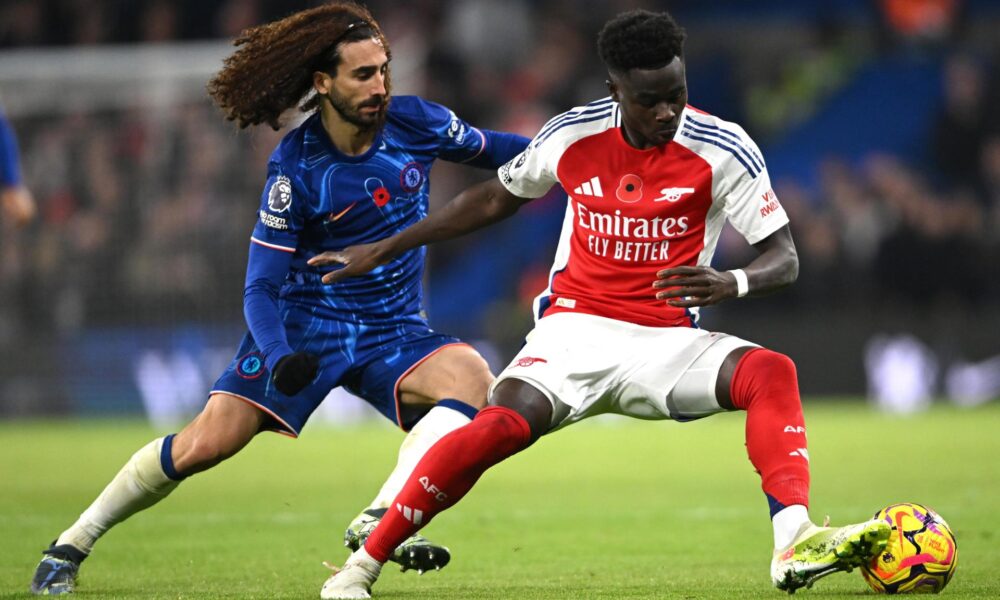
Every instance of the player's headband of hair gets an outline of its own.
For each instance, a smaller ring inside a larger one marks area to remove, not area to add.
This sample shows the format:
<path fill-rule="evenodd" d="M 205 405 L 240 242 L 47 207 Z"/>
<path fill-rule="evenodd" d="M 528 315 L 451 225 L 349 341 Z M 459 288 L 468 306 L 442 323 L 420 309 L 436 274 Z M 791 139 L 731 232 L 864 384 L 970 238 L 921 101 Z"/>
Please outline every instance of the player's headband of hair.
<path fill-rule="evenodd" d="M 354 31 L 366 27 L 375 32 L 375 27 L 367 21 L 363 20 L 358 20 L 351 23 L 332 41 L 324 52 L 319 55 L 320 59 L 318 61 L 320 65 L 331 65 L 337 62 L 338 57 L 337 52 L 337 47 Z"/>
<path fill-rule="evenodd" d="M 334 48 L 348 36 L 353 31 L 359 28 L 367 26 L 372 29 L 371 24 L 364 20 L 359 20 L 351 23 L 344 30 L 331 44 L 331 48 Z"/>

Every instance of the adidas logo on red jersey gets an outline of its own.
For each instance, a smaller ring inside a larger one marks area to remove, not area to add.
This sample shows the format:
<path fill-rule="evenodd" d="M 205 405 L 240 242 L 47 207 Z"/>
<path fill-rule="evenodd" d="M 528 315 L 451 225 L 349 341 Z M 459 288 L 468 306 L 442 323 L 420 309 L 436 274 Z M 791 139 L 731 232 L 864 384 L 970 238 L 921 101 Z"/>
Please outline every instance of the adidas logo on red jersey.
<path fill-rule="evenodd" d="M 604 197 L 599 178 L 595 176 L 588 181 L 583 183 L 572 191 L 575 194 L 585 196 Z"/>

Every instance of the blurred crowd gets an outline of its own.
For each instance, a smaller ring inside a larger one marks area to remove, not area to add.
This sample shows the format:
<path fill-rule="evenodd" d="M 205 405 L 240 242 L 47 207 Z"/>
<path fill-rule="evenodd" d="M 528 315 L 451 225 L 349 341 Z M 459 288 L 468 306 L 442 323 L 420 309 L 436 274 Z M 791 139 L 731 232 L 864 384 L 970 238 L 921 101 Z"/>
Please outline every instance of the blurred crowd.
<path fill-rule="evenodd" d="M 956 22 L 908 31 L 897 28 L 887 43 L 884 30 L 891 20 L 874 18 L 869 29 L 844 26 L 826 12 L 791 29 L 782 20 L 754 14 L 755 30 L 705 17 L 692 3 L 664 3 L 690 31 L 688 71 L 693 104 L 744 124 L 765 151 L 785 133 L 761 106 L 777 104 L 803 117 L 786 121 L 787 128 L 817 115 L 861 62 L 888 52 L 907 52 L 942 65 L 924 92 L 940 99 L 926 121 L 911 124 L 924 132 L 925 149 L 905 156 L 882 152 L 824 158 L 815 181 L 802 181 L 772 171 L 777 193 L 789 213 L 802 260 L 801 279 L 789 298 L 803 305 L 996 305 L 1000 297 L 1000 87 L 995 39 L 975 48 L 954 44 Z M 20 138 L 24 176 L 38 203 L 38 219 L 24 230 L 0 222 L 0 340 L 6 347 L 25 336 L 58 336 L 88 327 L 186 322 L 239 322 L 246 250 L 269 154 L 282 132 L 237 132 L 206 99 L 194 99 L 163 109 L 68 111 L 64 114 L 11 118 Z M 594 46 L 599 25 L 618 10 L 651 3 L 612 1 L 594 4 L 572 0 L 518 1 L 484 0 L 391 2 L 367 2 L 389 35 L 403 92 L 418 93 L 446 105 L 476 125 L 532 135 L 549 116 L 607 93 Z M 0 5 L 0 50 L 35 46 L 140 43 L 235 37 L 242 28 L 312 5 L 303 1 L 237 0 L 167 1 L 12 0 Z M 501 305 L 524 314 L 527 299 L 544 280 L 557 233 L 531 240 L 517 239 L 518 227 L 448 244 L 433 255 L 433 278 L 477 268 L 461 260 L 483 244 L 535 247 L 529 258 L 517 253 L 501 298 L 485 299 L 474 328 L 489 335 Z M 468 182 L 487 175 L 442 166 L 434 171 L 432 202 L 441 203 Z M 721 264 L 739 264 L 753 253 L 730 229 L 720 245 Z M 531 209 L 539 220 L 559 225 L 564 204 L 553 200 Z M 799 57 L 800 77 L 769 67 L 776 52 Z M 816 83 L 815 69 L 831 74 L 818 88 L 803 91 L 802 78 Z M 830 47 L 849 55 L 851 60 L 831 60 Z M 0 89 L 0 102 L 18 90 Z M 960 2 L 929 2 L 955 8 Z M 759 31 L 790 34 L 760 36 Z"/>
<path fill-rule="evenodd" d="M 258 0 L 34 0 L 8 0 L 0 6 L 0 47 L 12 47 L 141 43 L 149 43 L 233 37 L 247 27 L 281 16 L 310 4 L 299 0 L 264 1 Z"/>
<path fill-rule="evenodd" d="M 216 319 L 220 314 L 220 305 L 238 303 L 243 267 L 240 252 L 244 253 L 260 183 L 247 173 L 264 173 L 273 138 L 259 145 L 255 136 L 237 143 L 229 127 L 205 104 L 177 106 L 165 114 L 138 111 L 126 114 L 76 114 L 61 118 L 15 122 L 21 132 L 24 178 L 30 184 L 39 206 L 39 222 L 18 233 L 6 228 L 0 242 L 4 308 L 18 308 L 16 322 L 5 322 L 6 329 L 29 326 L 33 335 L 77 329 L 86 325 L 137 323 L 169 323 L 179 319 Z"/>
<path fill-rule="evenodd" d="M 871 153 L 852 163 L 840 158 L 829 158 L 820 165 L 820 185 L 814 190 L 805 190 L 793 181 L 779 181 L 778 193 L 791 217 L 804 260 L 803 281 L 812 302 L 825 297 L 839 303 L 853 299 L 885 305 L 948 305 L 984 307 L 1000 299 L 1000 133 L 1000 78 L 967 55 L 956 55 L 945 62 L 938 83 L 943 97 L 930 122 L 913 124 L 926 127 L 926 161 L 910 163 L 890 154 Z"/>

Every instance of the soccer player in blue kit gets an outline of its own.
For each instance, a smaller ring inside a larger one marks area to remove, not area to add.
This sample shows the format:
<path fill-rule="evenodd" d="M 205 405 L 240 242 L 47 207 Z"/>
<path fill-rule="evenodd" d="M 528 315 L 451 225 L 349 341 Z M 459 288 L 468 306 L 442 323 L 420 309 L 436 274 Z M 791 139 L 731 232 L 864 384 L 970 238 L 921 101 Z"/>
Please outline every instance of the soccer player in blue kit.
<path fill-rule="evenodd" d="M 334 3 L 297 13 L 278 21 L 247 30 L 236 41 L 237 49 L 209 85 L 209 92 L 228 118 L 244 126 L 266 123 L 277 130 L 283 112 L 299 105 L 312 115 L 285 136 L 271 156 L 257 223 L 252 232 L 244 297 L 244 312 L 249 328 L 231 365 L 215 383 L 204 410 L 179 433 L 156 439 L 137 451 L 88 509 L 46 549 L 31 584 L 33 593 L 71 593 L 80 564 L 107 529 L 164 498 L 186 477 L 210 468 L 239 451 L 261 430 L 274 430 L 294 437 L 330 390 L 341 385 L 363 398 L 408 433 L 400 449 L 398 464 L 372 503 L 349 526 L 344 542 L 356 550 L 379 520 L 425 451 L 445 434 L 466 423 L 484 403 L 493 377 L 481 355 L 458 339 L 432 331 L 422 313 L 420 293 L 425 249 L 413 249 L 366 276 L 327 286 L 320 278 L 331 269 L 310 266 L 309 259 L 319 254 L 386 238 L 421 220 L 428 211 L 428 174 L 435 158 L 496 169 L 526 148 L 527 138 L 473 128 L 442 106 L 413 97 L 390 98 L 389 47 L 378 25 L 368 11 L 352 3 Z M 393 556 L 405 568 L 424 570 L 444 566 L 450 558 L 447 549 L 416 535 L 402 543 Z"/>
<path fill-rule="evenodd" d="M 0 213 L 15 226 L 23 226 L 29 223 L 35 215 L 36 209 L 32 195 L 22 180 L 17 142 L 15 134 L 1 108 L 0 110 Z"/>

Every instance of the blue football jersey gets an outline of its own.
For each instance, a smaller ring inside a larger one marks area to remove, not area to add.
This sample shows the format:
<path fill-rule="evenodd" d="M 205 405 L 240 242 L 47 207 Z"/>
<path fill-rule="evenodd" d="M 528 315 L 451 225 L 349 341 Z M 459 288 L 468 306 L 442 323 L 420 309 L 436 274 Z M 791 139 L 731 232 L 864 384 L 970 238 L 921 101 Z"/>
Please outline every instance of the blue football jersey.
<path fill-rule="evenodd" d="M 15 186 L 21 183 L 20 165 L 17 142 L 14 132 L 1 107 L 0 109 L 0 186 Z"/>
<path fill-rule="evenodd" d="M 323 285 L 319 278 L 331 268 L 313 268 L 305 261 L 320 253 L 387 238 L 424 218 L 428 212 L 429 175 L 434 159 L 441 158 L 455 162 L 469 162 L 484 152 L 487 137 L 443 106 L 410 95 L 392 98 L 385 123 L 367 152 L 358 156 L 346 156 L 335 147 L 324 130 L 318 113 L 308 117 L 300 126 L 287 134 L 272 154 L 252 242 L 293 254 L 289 275 L 280 293 L 284 300 L 315 306 L 318 315 L 355 322 L 394 321 L 420 318 L 425 248 L 412 249 L 364 276 L 351 278 L 331 285 Z"/>

